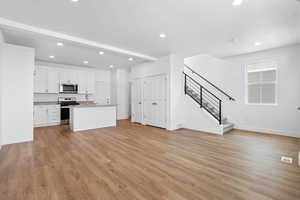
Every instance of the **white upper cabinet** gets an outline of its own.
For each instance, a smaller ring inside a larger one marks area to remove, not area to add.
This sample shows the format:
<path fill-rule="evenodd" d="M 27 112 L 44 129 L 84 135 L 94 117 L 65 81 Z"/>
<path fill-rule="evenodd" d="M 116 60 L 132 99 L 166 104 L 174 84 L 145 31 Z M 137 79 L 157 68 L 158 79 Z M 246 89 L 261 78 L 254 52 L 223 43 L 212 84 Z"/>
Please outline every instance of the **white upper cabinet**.
<path fill-rule="evenodd" d="M 58 70 L 54 68 L 52 69 L 53 68 L 48 68 L 48 93 L 59 93 L 59 74 Z"/>
<path fill-rule="evenodd" d="M 95 73 L 91 71 L 77 71 L 78 89 L 78 93 L 81 94 L 93 94 L 95 91 Z"/>
<path fill-rule="evenodd" d="M 86 94 L 87 90 L 87 85 L 88 79 L 87 72 L 85 71 L 77 71 L 78 88 L 78 93 L 81 94 Z"/>
<path fill-rule="evenodd" d="M 57 69 L 53 68 L 46 67 L 42 66 L 37 66 L 35 70 L 34 79 L 34 92 L 37 93 L 58 93 L 59 91 L 59 75 Z"/>
<path fill-rule="evenodd" d="M 45 67 L 37 66 L 34 73 L 34 92 L 37 93 L 47 93 L 48 87 L 48 69 Z"/>
<path fill-rule="evenodd" d="M 75 84 L 79 83 L 78 82 L 78 80 L 76 74 L 76 70 L 70 69 L 60 69 L 59 72 L 60 79 L 60 83 Z"/>
<path fill-rule="evenodd" d="M 95 73 L 93 72 L 88 72 L 87 75 L 88 78 L 87 83 L 87 92 L 88 94 L 92 94 L 95 93 Z"/>
<path fill-rule="evenodd" d="M 78 94 L 95 94 L 95 71 L 80 70 L 72 69 L 59 68 L 40 66 L 36 66 L 34 77 L 34 93 L 59 93 L 59 86 L 61 83 L 70 84 L 78 84 Z"/>

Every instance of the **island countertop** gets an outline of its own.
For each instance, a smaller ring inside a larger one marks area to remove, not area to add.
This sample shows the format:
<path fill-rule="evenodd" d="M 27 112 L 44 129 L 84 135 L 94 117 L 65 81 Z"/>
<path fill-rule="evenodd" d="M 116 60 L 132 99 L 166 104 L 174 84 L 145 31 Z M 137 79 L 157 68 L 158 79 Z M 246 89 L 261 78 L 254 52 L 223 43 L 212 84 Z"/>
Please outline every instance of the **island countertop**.
<path fill-rule="evenodd" d="M 81 104 L 79 105 L 72 105 L 68 107 L 73 108 L 83 108 L 98 107 L 115 107 L 118 105 L 114 104 Z"/>

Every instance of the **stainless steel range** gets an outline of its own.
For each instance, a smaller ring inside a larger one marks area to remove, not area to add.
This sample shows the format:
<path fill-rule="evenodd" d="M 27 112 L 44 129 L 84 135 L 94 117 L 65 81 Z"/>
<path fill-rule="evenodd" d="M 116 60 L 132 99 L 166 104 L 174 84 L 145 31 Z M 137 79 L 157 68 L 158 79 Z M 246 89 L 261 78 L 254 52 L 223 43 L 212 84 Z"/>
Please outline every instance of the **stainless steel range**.
<path fill-rule="evenodd" d="M 70 116 L 70 106 L 75 105 L 81 105 L 76 101 L 76 97 L 59 97 L 58 100 L 61 107 L 61 124 L 69 124 Z"/>

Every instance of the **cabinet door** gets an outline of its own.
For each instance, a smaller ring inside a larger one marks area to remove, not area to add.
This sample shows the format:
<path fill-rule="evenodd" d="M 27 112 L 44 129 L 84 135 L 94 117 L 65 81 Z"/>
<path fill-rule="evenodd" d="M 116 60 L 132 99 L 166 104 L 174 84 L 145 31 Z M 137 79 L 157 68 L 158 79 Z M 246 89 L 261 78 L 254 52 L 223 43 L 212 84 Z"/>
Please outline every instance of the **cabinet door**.
<path fill-rule="evenodd" d="M 77 71 L 76 74 L 77 72 L 78 88 L 78 93 L 81 94 L 86 94 L 87 90 L 88 75 L 86 71 Z"/>
<path fill-rule="evenodd" d="M 72 84 L 76 84 L 78 83 L 77 78 L 77 74 L 76 72 L 78 71 L 71 69 L 60 69 L 59 73 L 60 81 L 61 83 Z"/>
<path fill-rule="evenodd" d="M 59 123 L 60 121 L 60 106 L 56 105 L 52 106 L 48 106 L 47 115 L 47 122 L 50 124 L 55 123 Z"/>
<path fill-rule="evenodd" d="M 48 76 L 48 71 L 46 67 L 43 67 L 39 66 L 37 67 L 36 67 L 34 75 L 34 93 L 47 93 Z"/>
<path fill-rule="evenodd" d="M 36 126 L 43 125 L 47 124 L 47 106 L 34 106 L 34 125 Z"/>
<path fill-rule="evenodd" d="M 48 93 L 59 93 L 59 73 L 57 69 L 53 68 L 48 68 Z"/>
<path fill-rule="evenodd" d="M 87 72 L 87 93 L 90 94 L 94 94 L 95 92 L 95 73 L 93 72 Z"/>
<path fill-rule="evenodd" d="M 110 104 L 110 84 L 107 82 L 102 81 L 98 81 L 94 84 L 96 84 L 95 93 L 95 101 L 99 104 Z"/>

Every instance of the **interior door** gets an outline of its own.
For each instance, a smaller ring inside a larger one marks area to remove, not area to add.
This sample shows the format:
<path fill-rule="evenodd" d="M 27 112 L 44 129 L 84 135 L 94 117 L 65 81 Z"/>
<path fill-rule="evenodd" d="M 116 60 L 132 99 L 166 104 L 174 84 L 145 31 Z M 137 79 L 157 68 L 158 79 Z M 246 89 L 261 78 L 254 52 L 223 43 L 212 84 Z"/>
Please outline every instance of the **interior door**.
<path fill-rule="evenodd" d="M 154 77 L 151 77 L 144 80 L 143 89 L 143 99 L 144 123 L 150 125 L 159 127 L 164 128 L 166 127 L 166 77 L 164 76 L 158 76 Z"/>
<path fill-rule="evenodd" d="M 153 114 L 153 122 L 155 126 L 165 128 L 166 126 L 166 77 L 164 76 L 157 76 L 159 77 L 154 77 L 153 84 L 152 83 L 153 89 L 153 95 L 152 100 L 153 100 L 152 104 Z"/>
<path fill-rule="evenodd" d="M 142 81 L 139 79 L 135 80 L 134 80 L 132 84 L 132 121 L 135 122 L 142 123 L 143 118 L 142 115 Z"/>

